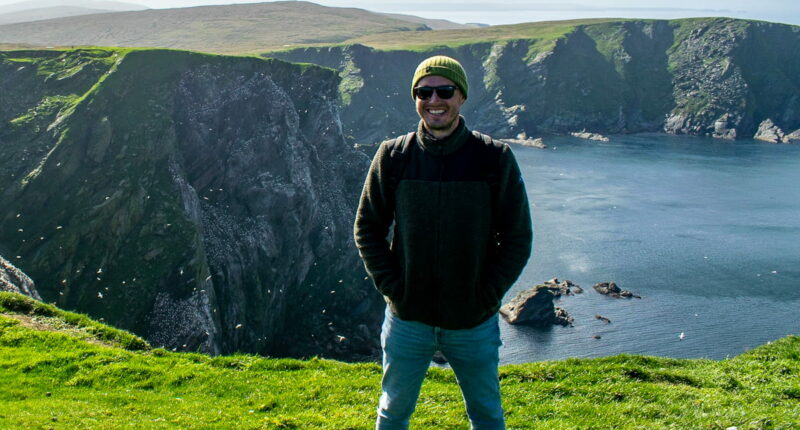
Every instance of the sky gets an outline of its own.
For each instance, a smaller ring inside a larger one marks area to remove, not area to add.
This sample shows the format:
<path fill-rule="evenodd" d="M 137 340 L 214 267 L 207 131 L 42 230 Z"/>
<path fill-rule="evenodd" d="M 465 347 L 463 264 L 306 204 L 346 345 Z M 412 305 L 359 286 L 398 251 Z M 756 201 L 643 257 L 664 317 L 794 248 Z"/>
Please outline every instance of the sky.
<path fill-rule="evenodd" d="M 800 25 L 800 1 L 794 0 L 621 0 L 575 0 L 567 2 L 560 2 L 553 0 L 439 0 L 435 2 L 428 0 L 390 0 L 386 1 L 364 0 L 315 0 L 314 3 L 337 7 L 354 7 L 379 12 L 411 14 L 427 18 L 445 19 L 461 23 L 483 23 L 493 25 L 540 21 L 598 17 L 643 18 L 671 19 L 689 17 L 724 16 L 738 18 L 755 19 Z M 218 4 L 249 3 L 260 1 L 238 0 L 119 0 L 131 3 L 136 3 L 152 8 L 168 8 Z M 0 0 L 0 5 L 20 2 L 20 0 Z"/>

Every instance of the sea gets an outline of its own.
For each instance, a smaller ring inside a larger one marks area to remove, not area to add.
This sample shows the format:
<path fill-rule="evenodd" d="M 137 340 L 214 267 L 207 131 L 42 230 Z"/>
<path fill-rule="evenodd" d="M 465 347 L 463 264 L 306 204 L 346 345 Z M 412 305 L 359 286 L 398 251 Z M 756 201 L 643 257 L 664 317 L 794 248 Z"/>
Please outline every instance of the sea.
<path fill-rule="evenodd" d="M 561 297 L 555 302 L 575 319 L 572 326 L 541 328 L 511 325 L 501 319 L 501 364 L 606 356 L 624 353 L 680 358 L 726 359 L 786 336 L 800 334 L 800 145 L 771 144 L 753 140 L 728 141 L 709 138 L 655 134 L 611 136 L 608 143 L 561 136 L 546 139 L 547 149 L 513 146 L 513 151 L 522 171 L 532 211 L 534 230 L 533 254 L 519 279 L 505 297 L 506 302 L 521 291 L 553 278 L 571 281 L 585 290 L 582 294 Z M 591 287 L 600 282 L 615 282 L 619 287 L 639 295 L 641 299 L 617 299 L 598 294 Z M 609 319 L 610 324 L 595 317 L 599 315 Z"/>

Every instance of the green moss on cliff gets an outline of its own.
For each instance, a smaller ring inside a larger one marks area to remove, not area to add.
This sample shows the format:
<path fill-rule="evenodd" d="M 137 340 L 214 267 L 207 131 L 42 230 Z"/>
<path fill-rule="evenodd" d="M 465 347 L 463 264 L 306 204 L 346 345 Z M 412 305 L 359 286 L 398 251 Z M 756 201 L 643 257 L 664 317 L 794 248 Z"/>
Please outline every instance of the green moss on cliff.
<path fill-rule="evenodd" d="M 39 117 L 45 116 L 52 117 L 63 110 L 75 103 L 79 97 L 73 94 L 68 95 L 54 95 L 43 98 L 41 102 L 20 116 L 11 120 L 10 125 L 19 127 L 27 125 Z"/>

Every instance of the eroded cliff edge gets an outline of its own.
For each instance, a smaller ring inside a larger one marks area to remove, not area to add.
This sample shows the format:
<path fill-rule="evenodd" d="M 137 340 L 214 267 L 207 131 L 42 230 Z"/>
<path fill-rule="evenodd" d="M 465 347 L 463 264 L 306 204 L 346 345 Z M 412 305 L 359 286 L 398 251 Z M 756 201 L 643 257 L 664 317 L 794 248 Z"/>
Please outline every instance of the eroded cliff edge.
<path fill-rule="evenodd" d="M 168 50 L 97 50 L 0 52 L 0 252 L 31 276 L 45 301 L 82 312 L 145 337 L 156 346 L 213 353 L 252 352 L 268 355 L 323 356 L 354 359 L 372 354 L 383 303 L 367 279 L 350 238 L 357 197 L 369 160 L 344 142 L 336 104 L 338 79 L 331 70 L 256 58 L 215 56 Z"/>
<path fill-rule="evenodd" d="M 319 64 L 339 69 L 341 77 L 342 118 L 346 134 L 353 143 L 370 144 L 411 129 L 416 122 L 409 87 L 415 66 L 428 55 L 443 54 L 459 59 L 468 71 L 471 98 L 462 110 L 469 122 L 480 130 L 500 138 L 511 138 L 523 133 L 529 136 L 567 133 L 582 130 L 605 133 L 661 132 L 710 136 L 729 139 L 754 137 L 761 123 L 769 119 L 787 134 L 800 128 L 800 27 L 754 21 L 719 18 L 673 20 L 634 20 L 577 25 L 550 39 L 523 38 L 491 41 L 461 42 L 431 49 L 382 51 L 359 45 L 300 49 L 264 55 Z"/>

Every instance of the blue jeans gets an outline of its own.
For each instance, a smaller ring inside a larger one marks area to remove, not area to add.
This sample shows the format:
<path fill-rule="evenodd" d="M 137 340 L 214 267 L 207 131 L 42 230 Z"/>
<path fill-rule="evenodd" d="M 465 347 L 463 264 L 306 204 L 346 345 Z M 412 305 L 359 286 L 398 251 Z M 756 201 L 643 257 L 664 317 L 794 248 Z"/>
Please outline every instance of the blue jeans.
<path fill-rule="evenodd" d="M 462 330 L 448 330 L 430 326 L 419 322 L 402 320 L 393 314 L 387 307 L 381 335 L 383 358 L 382 394 L 379 403 L 376 430 L 408 429 L 410 418 L 415 408 L 421 385 L 434 353 L 438 350 L 444 354 L 454 372 L 462 392 L 471 426 L 475 430 L 505 429 L 498 376 L 499 348 L 501 344 L 497 314 L 474 328 Z"/>

